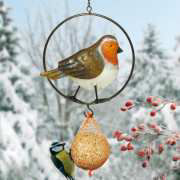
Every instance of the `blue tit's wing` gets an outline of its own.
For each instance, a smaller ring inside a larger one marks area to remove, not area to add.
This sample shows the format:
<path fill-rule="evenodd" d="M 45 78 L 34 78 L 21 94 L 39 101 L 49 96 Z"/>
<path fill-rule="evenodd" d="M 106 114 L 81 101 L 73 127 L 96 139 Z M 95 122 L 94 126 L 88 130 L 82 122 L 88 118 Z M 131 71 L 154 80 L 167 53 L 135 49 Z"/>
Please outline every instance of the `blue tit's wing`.
<path fill-rule="evenodd" d="M 65 171 L 63 163 L 54 156 L 51 156 L 51 159 L 54 164 L 59 171 L 68 179 L 66 180 L 70 179 L 68 180 L 75 180 L 73 177 L 68 175 Z"/>
<path fill-rule="evenodd" d="M 68 175 L 66 174 L 63 163 L 54 156 L 51 156 L 51 159 L 54 164 L 59 171 L 67 178 Z"/>
<path fill-rule="evenodd" d="M 56 154 L 56 158 L 62 162 L 64 166 L 64 169 L 66 173 L 69 177 L 74 175 L 75 166 L 74 163 L 71 158 L 69 152 L 68 152 L 64 150 L 64 151 L 59 152 L 61 153 Z"/>

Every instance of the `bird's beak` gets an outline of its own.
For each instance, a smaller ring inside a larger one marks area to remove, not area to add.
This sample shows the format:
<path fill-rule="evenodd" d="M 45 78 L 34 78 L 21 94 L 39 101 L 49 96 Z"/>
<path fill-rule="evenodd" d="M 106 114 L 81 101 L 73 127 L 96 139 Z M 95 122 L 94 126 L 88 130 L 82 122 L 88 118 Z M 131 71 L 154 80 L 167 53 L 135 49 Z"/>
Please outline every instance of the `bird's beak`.
<path fill-rule="evenodd" d="M 123 51 L 119 46 L 117 52 L 118 53 L 122 53 Z"/>

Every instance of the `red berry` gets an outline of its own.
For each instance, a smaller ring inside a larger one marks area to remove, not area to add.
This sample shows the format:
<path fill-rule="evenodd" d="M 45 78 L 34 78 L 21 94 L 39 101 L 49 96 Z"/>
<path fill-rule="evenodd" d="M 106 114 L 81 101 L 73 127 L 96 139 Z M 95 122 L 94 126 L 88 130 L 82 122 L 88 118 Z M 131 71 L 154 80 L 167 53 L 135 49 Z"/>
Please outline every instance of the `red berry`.
<path fill-rule="evenodd" d="M 176 144 L 176 140 L 172 139 L 170 143 L 171 146 L 172 144 L 172 146 Z"/>
<path fill-rule="evenodd" d="M 149 161 L 145 160 L 142 165 L 143 168 L 146 168 L 148 164 L 148 162 Z"/>
<path fill-rule="evenodd" d="M 123 141 L 125 138 L 124 134 L 121 134 L 121 135 L 117 137 L 117 141 Z"/>
<path fill-rule="evenodd" d="M 146 100 L 148 103 L 152 103 L 153 97 L 151 96 L 146 99 Z"/>
<path fill-rule="evenodd" d="M 113 131 L 113 137 L 117 138 L 123 133 L 118 130 L 117 129 L 114 133 Z"/>
<path fill-rule="evenodd" d="M 173 145 L 172 146 L 176 144 L 176 140 L 172 138 L 168 138 L 165 143 L 169 145 Z"/>
<path fill-rule="evenodd" d="M 180 157 L 176 155 L 173 156 L 173 161 L 177 161 L 180 160 Z"/>
<path fill-rule="evenodd" d="M 164 175 L 162 175 L 161 178 L 161 180 L 166 180 L 166 176 Z"/>
<path fill-rule="evenodd" d="M 123 112 L 127 111 L 128 109 L 126 107 L 122 107 L 120 110 Z"/>
<path fill-rule="evenodd" d="M 159 103 L 155 101 L 153 103 L 152 101 L 152 106 L 156 106 L 155 107 L 159 105 Z"/>
<path fill-rule="evenodd" d="M 154 129 L 158 127 L 156 123 L 150 123 L 149 122 L 148 127 Z"/>
<path fill-rule="evenodd" d="M 126 151 L 127 150 L 127 146 L 126 145 L 122 145 L 120 148 L 121 151 Z"/>
<path fill-rule="evenodd" d="M 157 111 L 154 110 L 150 112 L 150 116 L 153 117 L 155 117 L 157 112 Z"/>
<path fill-rule="evenodd" d="M 143 158 L 145 155 L 145 150 L 143 149 L 137 152 L 137 154 L 138 156 Z"/>
<path fill-rule="evenodd" d="M 137 130 L 138 129 L 134 127 L 132 128 L 131 129 L 132 132 L 136 132 Z"/>
<path fill-rule="evenodd" d="M 174 111 L 175 109 L 176 111 L 176 103 L 175 105 L 174 103 L 170 105 L 170 109 Z"/>
<path fill-rule="evenodd" d="M 159 144 L 158 151 L 159 155 L 160 154 L 164 151 L 164 147 L 163 144 Z"/>
<path fill-rule="evenodd" d="M 126 102 L 125 105 L 127 107 L 131 107 L 133 104 L 134 103 L 130 100 Z"/>
<path fill-rule="evenodd" d="M 129 151 L 134 149 L 133 145 L 130 143 L 128 143 L 127 148 Z"/>

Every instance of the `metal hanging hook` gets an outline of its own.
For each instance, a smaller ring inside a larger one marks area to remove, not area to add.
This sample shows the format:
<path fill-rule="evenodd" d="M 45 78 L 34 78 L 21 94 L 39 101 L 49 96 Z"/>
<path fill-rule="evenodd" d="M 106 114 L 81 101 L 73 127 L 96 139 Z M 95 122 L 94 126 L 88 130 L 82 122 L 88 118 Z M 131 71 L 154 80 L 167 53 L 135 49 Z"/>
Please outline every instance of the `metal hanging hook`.
<path fill-rule="evenodd" d="M 89 14 L 91 14 L 92 11 L 91 0 L 88 0 L 88 4 L 86 9 Z"/>
<path fill-rule="evenodd" d="M 94 111 L 91 109 L 89 104 L 88 103 L 87 108 L 92 114 L 90 115 L 93 116 L 94 115 Z M 89 112 L 84 112 L 85 117 L 88 117 L 87 113 Z"/>

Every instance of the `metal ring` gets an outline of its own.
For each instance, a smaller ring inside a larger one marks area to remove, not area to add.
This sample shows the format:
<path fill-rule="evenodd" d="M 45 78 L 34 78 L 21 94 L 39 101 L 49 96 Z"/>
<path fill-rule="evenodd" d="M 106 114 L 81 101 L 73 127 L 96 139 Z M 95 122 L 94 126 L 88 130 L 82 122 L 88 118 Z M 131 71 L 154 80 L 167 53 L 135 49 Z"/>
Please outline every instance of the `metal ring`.
<path fill-rule="evenodd" d="M 92 113 L 92 117 L 94 115 L 94 111 L 91 109 L 89 104 L 87 104 L 87 109 L 90 110 L 88 111 Z M 86 115 L 87 112 L 84 112 L 84 116 L 87 117 L 87 113 Z"/>
<path fill-rule="evenodd" d="M 91 14 L 92 10 L 92 7 L 91 6 L 87 6 L 87 8 L 86 9 L 89 14 Z"/>
<path fill-rule="evenodd" d="M 44 71 L 47 71 L 46 64 L 46 53 L 49 42 L 51 38 L 58 28 L 68 21 L 75 18 L 83 16 L 94 16 L 102 18 L 107 20 L 111 22 L 115 25 L 123 32 L 127 39 L 129 43 L 131 49 L 132 55 L 132 64 L 130 73 L 128 78 L 124 85 L 123 85 L 119 91 L 118 91 L 113 95 L 107 98 L 98 99 L 98 101 L 94 100 L 94 101 L 88 103 L 73 97 L 74 96 L 69 96 L 64 94 L 54 85 L 52 81 L 48 79 L 48 80 L 51 85 L 56 91 L 59 94 L 65 98 L 70 100 L 79 104 L 90 105 L 102 103 L 109 101 L 114 98 L 122 92 L 125 88 L 129 82 L 133 74 L 134 69 L 135 65 L 135 53 L 133 45 L 131 40 L 128 34 L 122 26 L 118 23 L 112 19 L 103 15 L 98 14 L 94 13 L 80 13 L 82 14 L 77 14 L 69 17 L 64 20 L 61 22 L 53 29 L 48 37 L 44 47 L 43 54 L 43 63 Z"/>

